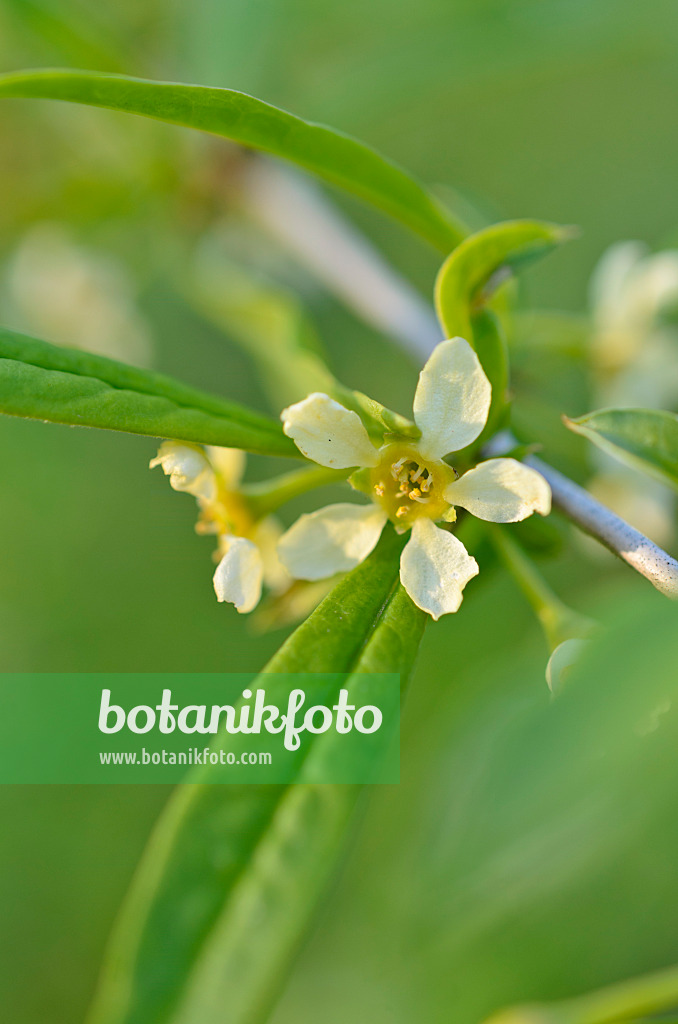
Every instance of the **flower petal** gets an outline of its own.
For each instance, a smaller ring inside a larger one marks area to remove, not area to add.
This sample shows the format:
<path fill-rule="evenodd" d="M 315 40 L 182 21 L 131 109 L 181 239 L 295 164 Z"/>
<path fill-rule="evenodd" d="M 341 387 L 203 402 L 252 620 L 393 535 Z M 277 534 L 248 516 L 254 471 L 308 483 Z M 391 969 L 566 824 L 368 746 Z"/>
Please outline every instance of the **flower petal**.
<path fill-rule="evenodd" d="M 292 439 L 303 454 L 321 465 L 332 468 L 373 467 L 378 463 L 378 455 L 359 416 L 325 394 L 316 392 L 281 412 L 284 433 Z"/>
<path fill-rule="evenodd" d="M 385 512 L 373 505 L 358 505 L 347 503 L 340 503 L 323 508 L 313 513 L 302 515 L 280 540 L 278 551 L 281 562 L 296 579 L 317 580 L 352 569 L 366 558 L 376 545 L 386 520 Z"/>
<path fill-rule="evenodd" d="M 420 374 L 413 405 L 415 422 L 422 432 L 419 448 L 425 458 L 439 459 L 448 453 L 461 450 L 479 436 L 487 420 L 491 399 L 491 386 L 473 349 L 463 338 L 457 337 L 438 344 Z"/>
<path fill-rule="evenodd" d="M 270 590 L 278 592 L 285 590 L 292 582 L 289 574 L 280 561 L 277 547 L 284 530 L 278 519 L 272 516 L 268 516 L 258 521 L 253 528 L 251 535 L 261 554 L 265 584 Z"/>
<path fill-rule="evenodd" d="M 165 474 L 170 477 L 170 484 L 173 489 L 190 493 L 197 497 L 201 497 L 211 501 L 215 497 L 216 489 L 213 470 L 202 448 L 192 445 L 169 441 L 165 441 L 161 445 L 155 458 L 150 461 L 149 469 L 161 465 Z"/>
<path fill-rule="evenodd" d="M 462 592 L 467 582 L 479 572 L 478 565 L 455 535 L 436 526 L 431 519 L 419 518 L 413 525 L 411 536 L 401 555 L 400 566 L 400 579 L 406 591 L 416 605 L 437 620 L 441 615 L 457 611 L 462 601 Z"/>
<path fill-rule="evenodd" d="M 536 511 L 542 515 L 548 515 L 551 507 L 551 490 L 545 479 L 535 470 L 511 458 L 499 458 L 486 461 L 466 473 L 458 480 L 448 485 L 445 491 L 444 498 L 453 505 L 462 507 L 480 519 L 501 523 L 517 522 L 526 518 Z"/>
<path fill-rule="evenodd" d="M 214 573 L 213 582 L 218 601 L 233 603 L 240 614 L 249 612 L 256 606 L 261 597 L 263 573 L 263 565 L 260 552 L 252 541 L 239 537 L 221 538 L 221 550 L 225 552 Z"/>
<path fill-rule="evenodd" d="M 221 478 L 226 487 L 230 489 L 235 489 L 241 481 L 245 470 L 246 458 L 245 452 L 240 449 L 207 445 L 206 450 L 210 462 Z"/>

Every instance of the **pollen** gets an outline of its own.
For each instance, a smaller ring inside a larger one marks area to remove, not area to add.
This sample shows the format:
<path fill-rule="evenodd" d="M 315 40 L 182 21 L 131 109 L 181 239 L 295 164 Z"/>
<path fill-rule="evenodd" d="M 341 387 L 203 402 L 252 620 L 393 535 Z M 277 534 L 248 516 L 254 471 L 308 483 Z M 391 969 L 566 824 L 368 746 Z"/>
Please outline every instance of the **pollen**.
<path fill-rule="evenodd" d="M 424 460 L 415 444 L 404 442 L 393 442 L 381 448 L 379 464 L 371 471 L 372 494 L 399 530 L 408 529 L 418 517 L 425 517 L 440 521 L 450 509 L 450 505 L 444 498 L 444 492 L 448 484 L 455 479 L 454 470 L 445 462 Z"/>

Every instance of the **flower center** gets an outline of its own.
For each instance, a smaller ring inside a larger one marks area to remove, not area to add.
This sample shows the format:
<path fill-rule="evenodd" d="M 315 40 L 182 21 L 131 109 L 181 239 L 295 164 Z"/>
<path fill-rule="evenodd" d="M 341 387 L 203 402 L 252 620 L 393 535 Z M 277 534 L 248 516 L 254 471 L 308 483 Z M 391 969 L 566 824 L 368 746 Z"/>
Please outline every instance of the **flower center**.
<path fill-rule="evenodd" d="M 214 534 L 231 534 L 237 536 L 248 537 L 254 528 L 255 523 L 244 501 L 237 492 L 228 490 L 219 480 L 216 498 L 212 501 L 200 500 L 201 513 L 196 529 L 197 533 Z"/>
<path fill-rule="evenodd" d="M 416 446 L 397 442 L 381 447 L 379 464 L 371 471 L 371 497 L 382 506 L 390 519 L 400 531 L 410 528 L 416 519 L 424 517 L 436 520 L 450 517 L 451 507 L 444 497 L 445 487 L 455 479 L 454 470 L 444 462 L 423 460 Z"/>

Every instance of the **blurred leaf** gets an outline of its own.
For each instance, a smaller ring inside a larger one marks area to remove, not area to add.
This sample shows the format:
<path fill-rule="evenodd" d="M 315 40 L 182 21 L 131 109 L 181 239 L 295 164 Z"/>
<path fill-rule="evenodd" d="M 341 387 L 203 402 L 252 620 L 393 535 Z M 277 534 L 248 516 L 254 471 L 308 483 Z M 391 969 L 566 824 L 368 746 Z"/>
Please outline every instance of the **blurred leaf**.
<path fill-rule="evenodd" d="M 512 317 L 512 328 L 510 338 L 510 349 L 524 350 L 531 356 L 538 356 L 545 351 L 548 354 L 559 355 L 568 360 L 582 361 L 588 356 L 592 331 L 590 319 L 580 314 L 555 310 L 516 311 Z"/>
<path fill-rule="evenodd" d="M 342 133 L 304 120 L 248 95 L 232 90 L 145 80 L 129 77 L 59 69 L 48 69 L 0 75 L 0 96 L 57 99 L 129 112 L 223 136 L 243 145 L 264 151 L 291 161 L 383 210 L 446 252 L 458 243 L 464 232 L 442 205 L 411 176 L 367 146 Z"/>
<path fill-rule="evenodd" d="M 198 260 L 196 270 L 190 282 L 189 297 L 203 314 L 231 335 L 253 359 L 262 377 L 266 391 L 276 412 L 316 391 L 330 393 L 336 381 L 322 358 L 320 347 L 312 326 L 298 298 L 293 294 L 255 277 L 229 261 L 212 257 Z"/>
<path fill-rule="evenodd" d="M 7 9 L 29 35 L 34 48 L 36 40 L 41 40 L 67 60 L 97 63 L 99 67 L 112 71 L 124 70 L 121 41 L 115 35 L 109 18 L 103 25 L 99 20 L 101 11 L 88 9 L 85 16 L 85 11 L 66 5 L 54 5 L 44 0 L 8 0 Z"/>
<path fill-rule="evenodd" d="M 513 534 L 527 551 L 539 556 L 555 556 L 561 552 L 565 544 L 564 526 L 559 520 L 552 516 L 544 518 L 540 516 L 531 516 L 521 522 L 513 525 L 512 530 Z"/>
<path fill-rule="evenodd" d="M 298 456 L 297 448 L 284 436 L 279 424 L 236 404 L 201 392 L 165 376 L 88 353 L 59 347 L 4 329 L 0 329 L 0 413 L 70 425 L 88 426 L 193 442 L 240 448 L 261 454 Z"/>
<path fill-rule="evenodd" d="M 265 1018 L 340 850 L 361 787 L 328 785 L 250 786 L 209 785 L 212 769 L 204 769 L 197 783 L 179 788 L 159 823 L 121 916 L 89 1024 L 223 1024 L 257 1024 Z M 403 542 L 388 528 L 371 557 L 343 579 L 267 665 L 263 673 L 314 672 L 350 673 L 350 679 L 336 683 L 352 692 L 364 684 L 366 672 L 398 672 L 405 686 L 423 633 L 425 615 L 412 604 L 399 583 L 399 557 Z M 307 757 L 322 757 L 328 735 L 318 735 Z M 275 693 L 275 676 L 272 683 L 260 677 L 258 684 Z"/>
<path fill-rule="evenodd" d="M 591 988 L 663 966 L 674 930 L 677 889 L 671 867 L 678 855 L 676 752 L 678 745 L 678 677 L 675 672 L 678 607 L 655 594 L 631 594 L 612 618 L 607 608 L 608 627 L 592 638 L 556 700 L 549 700 L 545 686 L 511 693 L 507 666 L 500 684 L 510 690 L 504 699 L 496 689 L 460 710 L 454 740 L 441 760 L 428 767 L 434 776 L 464 780 L 463 790 L 450 797 L 452 808 L 419 898 L 427 901 L 420 913 L 431 931 L 439 929 L 434 962 L 447 965 L 451 976 L 468 980 L 456 990 L 461 1024 L 479 1021 L 506 1004 L 576 995 L 572 978 L 588 978 Z M 515 678 L 523 671 L 516 651 Z M 515 1023 L 534 1020 L 516 1013 Z"/>
<path fill-rule="evenodd" d="M 328 394 L 361 416 L 369 433 L 381 442 L 384 431 L 419 437 L 420 433 L 412 422 L 366 395 L 340 384 L 327 366 L 321 354 L 322 350 L 312 325 L 296 295 L 264 283 L 224 260 L 217 262 L 212 258 L 200 261 L 189 292 L 199 309 L 232 335 L 252 357 L 262 377 L 273 407 L 276 412 L 316 391 Z"/>
<path fill-rule="evenodd" d="M 436 309 L 445 337 L 463 336 L 475 349 L 492 386 L 492 405 L 487 424 L 479 441 L 483 440 L 497 430 L 506 404 L 509 375 L 507 347 L 502 327 L 496 314 L 486 307 L 495 290 L 518 268 L 547 253 L 568 237 L 567 230 L 552 224 L 533 221 L 512 221 L 492 226 L 469 237 L 454 250 L 440 269 L 435 286 Z"/>
<path fill-rule="evenodd" d="M 573 420 L 564 416 L 563 420 L 568 429 L 585 437 L 598 447 L 623 463 L 645 472 L 678 490 L 678 415 L 666 411 L 642 409 L 607 409 L 588 414 Z"/>

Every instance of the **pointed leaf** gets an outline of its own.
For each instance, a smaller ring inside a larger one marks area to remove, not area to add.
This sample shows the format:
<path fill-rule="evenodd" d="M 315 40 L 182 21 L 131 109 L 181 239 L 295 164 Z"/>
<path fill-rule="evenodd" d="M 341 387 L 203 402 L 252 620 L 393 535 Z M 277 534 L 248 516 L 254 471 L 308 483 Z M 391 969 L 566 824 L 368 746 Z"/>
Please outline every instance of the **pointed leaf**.
<path fill-rule="evenodd" d="M 495 290 L 518 268 L 547 253 L 571 235 L 570 231 L 552 224 L 534 221 L 511 221 L 492 226 L 469 237 L 454 250 L 442 266 L 437 277 L 435 292 L 436 309 L 445 337 L 463 336 L 476 350 L 492 387 L 492 405 L 487 425 L 480 438 L 480 442 L 497 429 L 506 402 L 509 376 L 507 349 L 502 327 L 495 313 L 486 307 Z"/>
<path fill-rule="evenodd" d="M 440 269 L 436 283 L 436 309 L 446 337 L 459 335 L 473 344 L 471 319 L 473 310 L 483 307 L 500 284 L 516 270 L 551 251 L 558 245 L 572 237 L 572 229 L 544 222 L 526 220 L 504 222 L 485 229 L 469 237 L 452 252 Z"/>
<path fill-rule="evenodd" d="M 331 785 L 235 786 L 202 784 L 180 787 L 162 816 L 129 895 L 112 944 L 89 1024 L 223 1024 L 258 1024 L 266 1019 L 287 965 L 303 935 L 318 898 L 340 852 L 360 787 Z M 370 672 L 400 672 L 403 686 L 409 676 L 426 620 L 399 585 L 399 556 L 403 541 L 389 527 L 370 558 L 341 581 L 310 618 L 296 630 L 268 665 L 264 672 L 343 672 L 352 674 L 340 684 L 352 692 Z M 321 756 L 327 734 L 317 736 L 307 757 Z M 201 781 L 209 783 L 210 773 L 206 768 Z M 269 693 L 276 681 L 265 683 Z"/>
<path fill-rule="evenodd" d="M 304 120 L 248 95 L 234 90 L 144 80 L 125 76 L 59 69 L 44 69 L 0 75 L 0 96 L 57 99 L 129 112 L 223 136 L 243 145 L 265 151 L 293 162 L 383 210 L 446 252 L 456 244 L 465 233 L 443 206 L 411 176 L 367 146 L 342 133 Z"/>
<path fill-rule="evenodd" d="M 299 456 L 295 446 L 285 437 L 279 424 L 246 408 L 192 388 L 165 376 L 84 352 L 59 347 L 0 328 L 0 413 L 64 424 L 94 427 L 193 442 L 240 448 L 261 454 Z"/>
<path fill-rule="evenodd" d="M 654 477 L 678 491 L 678 415 L 666 411 L 642 409 L 608 409 L 590 413 L 574 420 L 563 417 L 566 426 L 574 432 L 584 436 L 599 448 L 621 461 Z"/>

